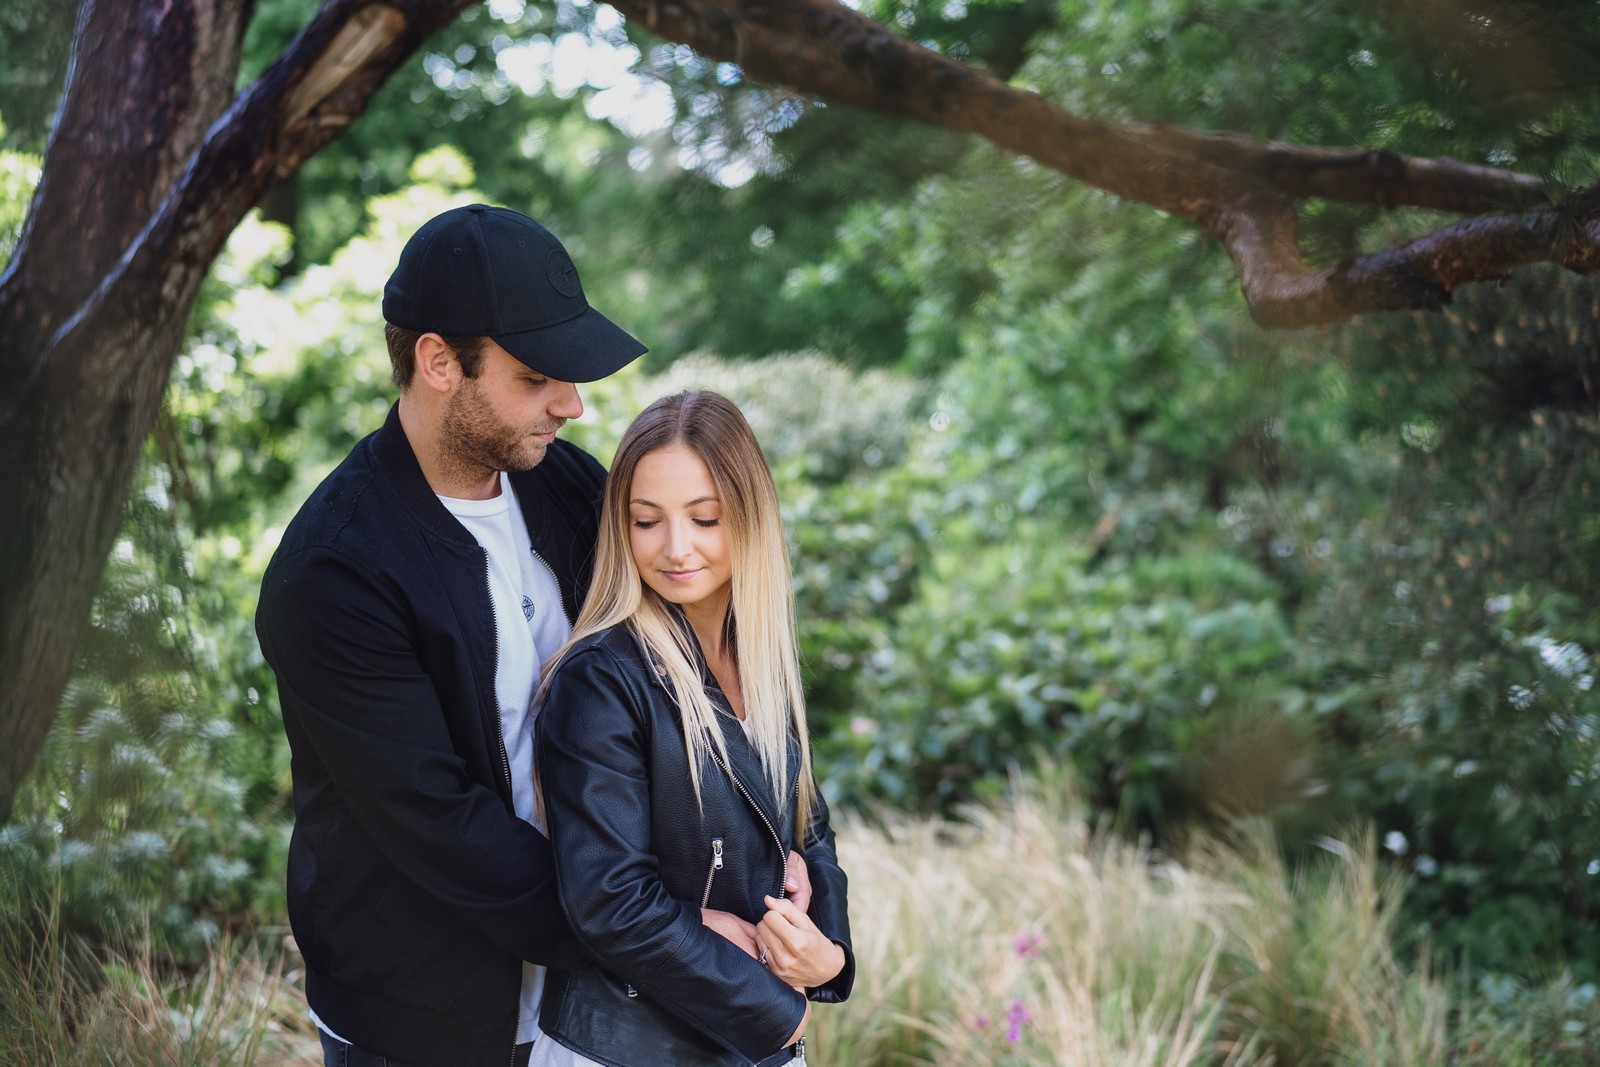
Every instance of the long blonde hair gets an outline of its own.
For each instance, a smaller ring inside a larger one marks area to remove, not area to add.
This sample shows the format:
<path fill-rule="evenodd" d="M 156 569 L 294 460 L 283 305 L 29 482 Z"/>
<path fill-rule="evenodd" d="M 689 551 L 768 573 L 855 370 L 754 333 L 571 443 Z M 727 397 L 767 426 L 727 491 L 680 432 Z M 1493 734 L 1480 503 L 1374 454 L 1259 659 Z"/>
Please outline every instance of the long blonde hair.
<path fill-rule="evenodd" d="M 722 519 L 728 531 L 732 575 L 729 628 L 748 729 L 779 811 L 785 807 L 790 733 L 798 739 L 800 759 L 796 833 L 804 835 L 816 798 L 797 649 L 791 570 L 775 486 L 757 440 L 737 406 L 717 392 L 689 391 L 660 398 L 635 417 L 621 440 L 606 482 L 592 583 L 570 639 L 545 665 L 537 702 L 542 703 L 558 665 L 574 645 L 590 635 L 626 621 L 645 652 L 662 666 L 683 719 L 692 786 L 699 800 L 704 763 L 714 751 L 727 766 L 727 751 L 716 711 L 702 684 L 694 636 L 675 608 L 646 585 L 638 573 L 630 547 L 628 502 L 635 470 L 645 455 L 678 445 L 691 449 L 707 466 L 722 504 Z"/>

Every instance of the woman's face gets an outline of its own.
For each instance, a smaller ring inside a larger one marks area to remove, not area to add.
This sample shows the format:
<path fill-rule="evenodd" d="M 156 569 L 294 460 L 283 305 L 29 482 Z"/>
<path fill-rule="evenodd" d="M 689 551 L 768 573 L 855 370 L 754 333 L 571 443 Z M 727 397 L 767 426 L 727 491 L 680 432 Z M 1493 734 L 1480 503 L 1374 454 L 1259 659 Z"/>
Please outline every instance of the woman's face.
<path fill-rule="evenodd" d="M 692 612 L 723 612 L 730 595 L 731 567 L 728 536 L 721 503 L 708 468 L 695 452 L 681 445 L 657 450 L 642 457 L 635 468 L 628 500 L 630 549 L 642 580 L 665 599 Z"/>

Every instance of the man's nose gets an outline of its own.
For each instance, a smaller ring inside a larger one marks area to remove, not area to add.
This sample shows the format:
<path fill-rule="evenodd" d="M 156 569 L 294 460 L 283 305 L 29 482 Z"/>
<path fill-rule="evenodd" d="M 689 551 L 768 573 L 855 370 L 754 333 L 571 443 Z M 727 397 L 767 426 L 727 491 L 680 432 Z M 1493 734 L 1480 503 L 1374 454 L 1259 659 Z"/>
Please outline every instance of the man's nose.
<path fill-rule="evenodd" d="M 576 383 L 560 382 L 556 395 L 552 399 L 548 411 L 553 416 L 570 420 L 580 418 L 585 410 Z"/>

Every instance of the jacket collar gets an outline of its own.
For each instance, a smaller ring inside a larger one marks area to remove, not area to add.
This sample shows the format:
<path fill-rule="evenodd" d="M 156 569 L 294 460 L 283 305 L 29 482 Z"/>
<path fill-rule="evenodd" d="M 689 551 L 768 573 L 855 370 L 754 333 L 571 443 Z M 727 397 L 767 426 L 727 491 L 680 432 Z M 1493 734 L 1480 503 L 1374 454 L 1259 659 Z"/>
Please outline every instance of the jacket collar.
<path fill-rule="evenodd" d="M 679 629 L 687 635 L 703 685 L 719 712 L 718 718 L 729 760 L 728 770 L 744 788 L 750 799 L 783 834 L 793 822 L 793 811 L 777 812 L 768 778 L 754 746 L 745 733 L 742 722 L 734 715 L 725 693 L 710 670 L 701 645 L 683 613 L 675 608 L 671 616 Z M 647 659 L 650 679 L 671 696 L 671 689 L 662 666 L 653 653 L 643 650 Z M 791 749 L 785 796 L 792 795 L 798 779 L 798 752 L 792 744 Z"/>
<path fill-rule="evenodd" d="M 477 547 L 477 542 L 443 504 L 425 477 L 400 421 L 397 402 L 392 405 L 384 423 L 371 437 L 375 463 L 381 475 L 391 486 L 407 510 L 432 533 L 445 540 L 457 543 L 464 547 Z"/>

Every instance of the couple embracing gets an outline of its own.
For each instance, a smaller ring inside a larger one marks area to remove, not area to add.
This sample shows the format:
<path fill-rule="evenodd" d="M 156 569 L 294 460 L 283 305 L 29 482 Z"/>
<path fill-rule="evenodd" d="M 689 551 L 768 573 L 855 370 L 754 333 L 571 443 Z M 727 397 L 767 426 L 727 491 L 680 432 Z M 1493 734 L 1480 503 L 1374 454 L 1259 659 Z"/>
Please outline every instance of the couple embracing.
<path fill-rule="evenodd" d="M 288 906 L 327 1067 L 705 1067 L 801 1065 L 812 1003 L 844 1000 L 853 980 L 844 877 L 812 768 L 796 648 L 790 572 L 773 481 L 752 432 L 735 405 L 715 393 L 681 393 L 654 402 L 627 429 L 609 471 L 556 433 L 584 410 L 577 386 L 612 374 L 646 349 L 587 304 L 575 266 L 557 238 L 533 220 L 507 209 L 474 204 L 435 216 L 409 240 L 383 294 L 387 344 L 400 397 L 385 420 L 320 484 L 287 528 L 263 579 L 256 631 L 277 681 L 291 753 L 295 822 L 288 860 Z"/>

